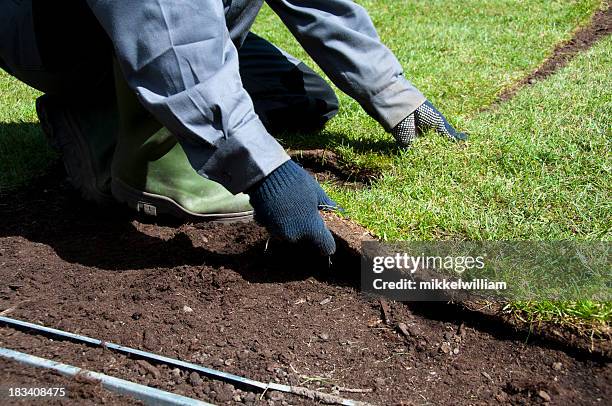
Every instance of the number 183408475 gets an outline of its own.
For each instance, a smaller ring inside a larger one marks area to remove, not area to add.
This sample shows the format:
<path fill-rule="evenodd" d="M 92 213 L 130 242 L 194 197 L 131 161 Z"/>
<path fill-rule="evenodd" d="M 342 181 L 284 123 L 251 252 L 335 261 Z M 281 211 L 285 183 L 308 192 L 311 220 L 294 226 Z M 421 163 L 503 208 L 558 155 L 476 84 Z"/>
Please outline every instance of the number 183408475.
<path fill-rule="evenodd" d="M 66 397 L 66 388 L 62 387 L 30 387 L 8 386 L 4 386 L 0 392 L 0 398 L 29 398 L 52 397 Z"/>

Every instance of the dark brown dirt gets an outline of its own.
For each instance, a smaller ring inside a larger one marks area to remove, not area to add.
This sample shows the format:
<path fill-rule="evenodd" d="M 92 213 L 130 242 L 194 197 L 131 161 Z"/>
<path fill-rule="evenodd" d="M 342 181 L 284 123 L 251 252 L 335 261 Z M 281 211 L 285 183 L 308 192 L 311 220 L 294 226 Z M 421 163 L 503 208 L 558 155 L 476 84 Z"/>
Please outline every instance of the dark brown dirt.
<path fill-rule="evenodd" d="M 372 169 L 361 168 L 343 161 L 335 152 L 329 150 L 319 149 L 308 149 L 306 150 L 290 150 L 289 153 L 293 160 L 297 162 L 319 181 L 329 181 L 338 184 L 356 189 L 367 187 L 375 180 L 379 178 L 381 174 Z"/>
<path fill-rule="evenodd" d="M 0 404 L 4 405 L 23 404 L 68 405 L 77 403 L 81 405 L 142 405 L 140 401 L 105 390 L 99 383 L 77 378 L 68 378 L 49 370 L 25 366 L 19 363 L 0 358 L 0 387 L 2 391 L 0 395 Z M 63 388 L 65 392 L 65 397 L 9 397 L 9 388 Z"/>
<path fill-rule="evenodd" d="M 606 9 L 597 11 L 592 18 L 588 25 L 576 31 L 573 36 L 569 41 L 557 45 L 548 59 L 532 73 L 516 84 L 501 93 L 490 108 L 493 108 L 509 100 L 523 87 L 533 84 L 550 76 L 565 66 L 573 58 L 578 54 L 587 50 L 593 46 L 596 42 L 612 33 L 612 12 L 608 4 Z"/>
<path fill-rule="evenodd" d="M 381 404 L 540 404 L 550 397 L 550 404 L 603 404 L 612 397 L 612 368 L 605 358 L 560 348 L 475 315 L 466 321 L 465 314 L 443 304 L 385 304 L 383 313 L 379 300 L 359 294 L 359 261 L 341 249 L 330 265 L 327 259 L 268 238 L 264 230 L 254 225 L 207 225 L 153 224 L 138 220 L 123 211 L 100 211 L 83 203 L 60 182 L 61 170 L 29 189 L 0 199 L 0 311 L 9 309 L 8 316 L 178 358 L 259 380 L 301 385 L 330 393 L 335 386 L 366 392 L 339 392 L 345 397 Z M 272 393 L 264 400 L 225 384 L 191 376 L 154 364 L 160 375 L 138 362 L 99 348 L 87 348 L 1 327 L 0 346 L 25 351 L 216 403 L 240 403 L 281 404 L 303 404 L 302 398 Z M 358 244 L 359 236 L 346 245 Z"/>

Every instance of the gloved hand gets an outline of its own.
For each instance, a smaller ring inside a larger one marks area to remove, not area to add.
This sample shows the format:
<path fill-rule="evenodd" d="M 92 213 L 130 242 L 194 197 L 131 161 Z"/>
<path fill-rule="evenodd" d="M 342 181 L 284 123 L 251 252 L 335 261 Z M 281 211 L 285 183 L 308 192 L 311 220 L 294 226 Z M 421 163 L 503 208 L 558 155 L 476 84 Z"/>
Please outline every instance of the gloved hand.
<path fill-rule="evenodd" d="M 410 145 L 418 135 L 432 128 L 439 134 L 447 137 L 453 141 L 465 141 L 469 136 L 465 133 L 459 132 L 449 124 L 444 115 L 437 110 L 429 101 L 426 101 L 411 114 L 393 128 L 392 133 L 399 145 L 406 147 Z"/>
<path fill-rule="evenodd" d="M 250 202 L 255 212 L 255 220 L 267 228 L 270 233 L 292 242 L 306 241 L 316 246 L 323 255 L 332 255 L 337 248 L 332 235 L 325 225 L 318 211 L 320 209 L 338 209 L 337 204 L 329 198 L 314 178 L 293 161 L 289 160 L 273 171 L 261 182 L 245 192 L 250 196 Z"/>

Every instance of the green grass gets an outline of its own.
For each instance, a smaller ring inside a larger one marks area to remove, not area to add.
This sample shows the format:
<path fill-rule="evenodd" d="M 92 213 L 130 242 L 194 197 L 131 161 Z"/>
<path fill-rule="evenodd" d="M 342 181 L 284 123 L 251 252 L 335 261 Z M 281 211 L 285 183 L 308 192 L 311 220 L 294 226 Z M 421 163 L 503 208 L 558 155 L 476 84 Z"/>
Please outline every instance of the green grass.
<path fill-rule="evenodd" d="M 612 302 L 595 302 L 588 300 L 573 302 L 553 302 L 549 301 L 529 302 L 516 302 L 508 305 L 507 309 L 512 312 L 515 317 L 524 322 L 536 324 L 542 322 L 550 322 L 565 325 L 570 325 L 578 331 L 583 332 L 589 335 L 601 337 L 609 337 L 611 332 L 609 323 L 612 318 Z"/>
<path fill-rule="evenodd" d="M 569 38 L 576 27 L 585 23 L 601 4 L 601 0 L 556 0 L 552 1 L 522 0 L 432 0 L 425 1 L 405 0 L 358 0 L 369 12 L 383 42 L 395 53 L 405 70 L 405 75 L 432 100 L 453 116 L 467 116 L 493 101 L 498 93 L 537 67 L 552 52 L 554 45 Z M 253 30 L 306 61 L 311 61 L 274 14 L 265 7 Z M 357 104 L 344 96 L 341 120 L 368 120 Z M 366 126 L 360 124 L 344 135 L 352 139 L 369 138 L 376 125 L 371 123 Z M 332 127 L 344 133 L 348 126 L 337 121 Z"/>
<path fill-rule="evenodd" d="M 496 111 L 476 115 L 461 127 L 471 132 L 471 141 L 466 145 L 454 145 L 433 134 L 419 140 L 410 150 L 391 153 L 392 167 L 372 188 L 356 191 L 330 186 L 330 190 L 356 220 L 383 237 L 390 239 L 425 239 L 456 238 L 480 240 L 538 239 L 555 240 L 562 239 L 609 240 L 612 213 L 610 145 L 611 138 L 612 92 L 608 82 L 612 72 L 612 42 L 609 37 L 587 53 L 576 58 L 567 68 L 545 81 L 525 89 Z"/>
<path fill-rule="evenodd" d="M 369 189 L 357 190 L 326 184 L 326 190 L 347 209 L 351 217 L 384 239 L 428 240 L 447 239 L 500 240 L 610 240 L 612 204 L 610 193 L 610 123 L 612 94 L 608 82 L 611 75 L 611 40 L 607 39 L 555 76 L 521 92 L 516 98 L 496 111 L 481 113 L 504 90 L 536 68 L 550 55 L 556 44 L 569 38 L 576 27 L 585 23 L 601 3 L 597 1 L 452 1 L 400 2 L 360 1 L 369 9 L 383 41 L 395 52 L 411 80 L 461 128 L 471 132 L 471 141 L 465 146 L 453 145 L 434 135 L 421 139 L 409 151 L 398 151 L 390 138 L 348 97 L 341 95 L 342 111 L 318 137 L 285 136 L 284 143 L 293 147 L 323 146 L 336 151 L 352 166 L 383 170 L 384 176 Z M 517 302 L 510 305 L 517 316 L 532 322 L 547 321 L 576 325 L 586 323 L 594 331 L 603 331 L 598 324 L 612 321 L 611 304 L 584 300 L 579 302 Z M 256 28 L 265 36 L 302 58 L 308 59 L 286 32 L 274 26 L 275 17 L 268 12 Z"/>
<path fill-rule="evenodd" d="M 608 84 L 612 73 L 612 38 L 608 37 L 586 53 L 576 58 L 567 67 L 545 81 L 524 89 L 512 100 L 494 111 L 476 115 L 463 125 L 473 135 L 467 146 L 451 145 L 435 135 L 422 139 L 407 152 L 399 152 L 393 156 L 391 168 L 371 189 L 356 191 L 327 185 L 334 198 L 346 207 L 350 215 L 380 236 L 390 239 L 547 240 L 599 240 L 610 241 L 612 220 L 612 164 L 611 159 L 612 125 L 609 119 L 612 115 L 612 90 Z M 612 313 L 612 302 L 596 302 L 586 299 L 578 302 L 517 302 L 510 305 L 517 317 L 534 323 L 544 321 L 569 325 L 587 334 L 608 334 Z"/>
<path fill-rule="evenodd" d="M 421 139 L 408 151 L 397 151 L 391 138 L 348 97 L 341 95 L 341 112 L 320 135 L 307 137 L 286 135 L 283 139 L 285 145 L 295 147 L 321 146 L 337 151 L 350 165 L 384 171 L 384 177 L 369 189 L 357 191 L 326 185 L 327 189 L 347 208 L 351 216 L 381 237 L 387 239 L 555 239 L 565 238 L 602 239 L 609 234 L 609 191 L 605 186 L 610 169 L 606 162 L 606 95 L 606 64 L 608 45 L 600 46 L 595 61 L 582 57 L 573 67 L 585 71 L 565 74 L 586 76 L 576 82 L 559 76 L 538 86 L 498 112 L 481 114 L 480 110 L 491 103 L 501 91 L 536 68 L 560 41 L 568 39 L 575 28 L 588 21 L 592 13 L 602 4 L 598 1 L 471 1 L 412 2 L 361 1 L 369 10 L 384 42 L 395 52 L 406 69 L 406 75 L 459 126 L 473 134 L 467 147 L 452 145 L 435 135 Z M 278 28 L 276 17 L 267 9 L 254 29 L 297 55 L 308 59 L 286 30 Z M 570 99 L 563 94 L 566 90 L 573 92 Z M 558 89 L 554 95 L 548 93 L 551 87 Z"/>
<path fill-rule="evenodd" d="M 612 43 L 609 38 L 549 79 L 521 91 L 514 99 L 492 112 L 481 112 L 498 94 L 538 67 L 560 41 L 567 40 L 578 26 L 584 25 L 602 2 L 598 0 L 431 0 L 427 1 L 359 0 L 370 12 L 384 42 L 396 53 L 409 78 L 460 128 L 472 133 L 468 145 L 455 145 L 433 134 L 418 140 L 410 151 L 397 150 L 392 139 L 348 97 L 340 93 L 341 111 L 320 135 L 286 135 L 281 140 L 287 147 L 322 147 L 333 149 L 352 166 L 384 171 L 383 177 L 367 189 L 353 190 L 330 184 L 323 185 L 347 210 L 351 217 L 384 239 L 428 240 L 445 239 L 505 240 L 520 239 L 555 240 L 559 239 L 610 240 L 611 217 L 610 180 L 611 93 L 610 89 Z M 17 187 L 44 171 L 55 157 L 37 128 L 33 102 L 38 93 L 0 72 L 0 192 Z M 610 321 L 610 305 L 586 301 L 579 304 L 540 302 L 533 304 L 515 304 L 516 311 L 548 319 L 579 318 Z M 316 67 L 268 8 L 264 8 L 254 30 Z"/>
<path fill-rule="evenodd" d="M 57 156 L 50 150 L 39 127 L 35 109 L 34 102 L 39 92 L 11 78 L 4 72 L 0 70 L 0 194 L 8 192 L 26 183 L 33 178 L 43 173 Z"/>

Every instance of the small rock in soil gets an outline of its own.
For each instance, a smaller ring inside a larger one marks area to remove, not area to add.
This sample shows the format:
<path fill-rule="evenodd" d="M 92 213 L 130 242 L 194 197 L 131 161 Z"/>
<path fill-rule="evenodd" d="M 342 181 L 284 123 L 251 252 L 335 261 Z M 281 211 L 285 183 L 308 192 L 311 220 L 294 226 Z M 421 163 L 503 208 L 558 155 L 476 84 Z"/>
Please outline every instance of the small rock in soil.
<path fill-rule="evenodd" d="M 197 386 L 201 385 L 203 381 L 199 374 L 196 372 L 192 372 L 189 376 L 189 381 L 192 386 Z"/>
<path fill-rule="evenodd" d="M 406 324 L 402 322 L 399 322 L 397 326 L 398 330 L 406 337 L 410 337 L 411 334 L 410 333 Z"/>
<path fill-rule="evenodd" d="M 453 354 L 457 355 L 459 352 L 460 351 L 458 347 L 457 347 L 453 349 Z"/>
<path fill-rule="evenodd" d="M 176 379 L 174 380 L 180 380 L 181 378 L 181 370 L 179 368 L 175 368 L 170 371 L 172 376 Z"/>
<path fill-rule="evenodd" d="M 234 394 L 234 387 L 230 384 L 218 382 L 214 382 L 211 384 L 212 388 L 211 389 L 216 392 L 215 400 L 220 403 L 225 402 L 232 401 Z"/>
<path fill-rule="evenodd" d="M 449 343 L 447 342 L 443 342 L 440 347 L 440 351 L 443 353 L 447 354 L 451 351 L 451 347 Z"/>
<path fill-rule="evenodd" d="M 156 379 L 158 379 L 161 375 L 161 373 L 158 368 L 157 368 L 146 361 L 144 360 L 138 360 L 135 362 L 139 365 Z"/>
<path fill-rule="evenodd" d="M 560 371 L 561 370 L 563 365 L 562 364 L 561 362 L 554 362 L 552 365 L 552 369 L 556 371 Z"/>
<path fill-rule="evenodd" d="M 551 397 L 546 391 L 542 390 L 538 391 L 538 396 L 544 400 L 545 402 L 549 402 L 551 401 Z"/>
<path fill-rule="evenodd" d="M 266 366 L 266 370 L 269 372 L 273 372 L 277 369 L 281 367 L 280 364 L 276 363 L 271 363 Z"/>
<path fill-rule="evenodd" d="M 183 307 L 183 311 L 186 313 L 192 313 L 193 311 L 194 310 L 190 307 L 186 305 L 184 306 Z"/>
<path fill-rule="evenodd" d="M 320 339 L 324 341 L 330 340 L 329 339 L 329 334 L 325 333 L 320 333 L 319 336 Z"/>
<path fill-rule="evenodd" d="M 331 297 L 329 297 L 325 299 L 320 302 L 320 305 L 325 305 L 331 302 Z"/>
<path fill-rule="evenodd" d="M 280 401 L 284 399 L 284 396 L 282 392 L 274 391 L 267 391 L 266 394 L 266 398 L 273 401 Z"/>
<path fill-rule="evenodd" d="M 460 337 L 466 336 L 465 335 L 466 331 L 465 330 L 465 324 L 462 322 L 459 326 L 457 330 L 457 331 L 456 335 Z"/>
<path fill-rule="evenodd" d="M 507 395 L 503 392 L 501 392 L 495 395 L 495 399 L 501 403 L 507 403 L 508 399 Z"/>

